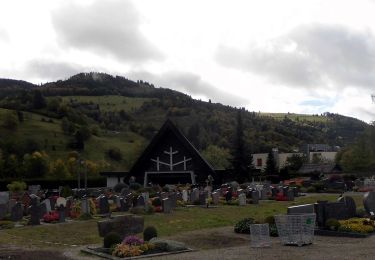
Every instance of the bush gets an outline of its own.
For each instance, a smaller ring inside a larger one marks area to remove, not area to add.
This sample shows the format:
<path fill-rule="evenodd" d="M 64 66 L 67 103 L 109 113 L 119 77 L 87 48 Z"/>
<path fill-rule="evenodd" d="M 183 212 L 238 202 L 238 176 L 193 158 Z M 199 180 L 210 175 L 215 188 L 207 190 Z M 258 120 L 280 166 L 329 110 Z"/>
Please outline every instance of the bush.
<path fill-rule="evenodd" d="M 275 220 L 274 216 L 267 216 L 264 221 L 264 222 L 270 224 L 268 225 L 275 224 Z"/>
<path fill-rule="evenodd" d="M 155 210 L 155 208 L 152 204 L 148 203 L 146 212 L 144 213 L 149 214 L 154 214 Z"/>
<path fill-rule="evenodd" d="M 250 234 L 250 225 L 256 223 L 254 219 L 252 218 L 244 218 L 235 224 L 234 231 L 237 233 L 241 233 Z"/>
<path fill-rule="evenodd" d="M 73 192 L 71 188 L 68 186 L 64 186 L 62 189 L 60 196 L 64 197 L 65 198 L 70 197 L 68 196 L 73 196 Z"/>
<path fill-rule="evenodd" d="M 270 236 L 274 237 L 278 237 L 278 232 L 276 224 L 270 224 L 269 227 Z"/>
<path fill-rule="evenodd" d="M 158 207 L 162 205 L 162 202 L 160 198 L 158 197 L 156 199 L 155 197 L 152 201 L 152 205 L 155 207 Z"/>
<path fill-rule="evenodd" d="M 153 226 L 149 226 L 145 228 L 143 232 L 143 237 L 144 241 L 150 241 L 152 238 L 157 237 L 157 231 L 155 227 Z"/>
<path fill-rule="evenodd" d="M 134 182 L 136 183 L 132 183 L 129 185 L 130 189 L 135 191 L 139 190 L 142 186 L 141 184 Z"/>
<path fill-rule="evenodd" d="M 120 235 L 114 232 L 110 232 L 105 236 L 103 240 L 103 244 L 104 248 L 110 248 L 117 244 L 119 244 L 123 241 L 122 240 L 120 236 Z"/>
<path fill-rule="evenodd" d="M 130 209 L 130 213 L 138 215 L 141 215 L 146 213 L 144 208 L 138 207 L 134 207 Z"/>
<path fill-rule="evenodd" d="M 115 185 L 113 189 L 114 191 L 114 192 L 119 193 L 123 190 L 122 189 L 126 188 L 130 188 L 129 187 L 127 184 L 123 183 L 119 183 Z"/>
<path fill-rule="evenodd" d="M 13 181 L 12 183 L 7 185 L 8 190 L 14 192 L 23 191 L 27 188 L 27 184 L 25 182 L 19 181 Z"/>
<path fill-rule="evenodd" d="M 0 220 L 0 229 L 9 229 L 14 227 L 15 223 L 9 220 Z"/>
<path fill-rule="evenodd" d="M 311 186 L 307 188 L 306 192 L 311 193 L 315 193 L 316 192 L 316 188 L 312 186 Z"/>
<path fill-rule="evenodd" d="M 331 230 L 335 230 L 335 231 L 339 229 L 340 225 L 339 221 L 337 219 L 333 218 L 330 218 L 326 221 L 325 226 L 325 227 Z"/>
<path fill-rule="evenodd" d="M 366 209 L 360 208 L 356 210 L 356 217 L 362 218 L 366 216 L 367 214 L 368 213 L 364 210 Z"/>

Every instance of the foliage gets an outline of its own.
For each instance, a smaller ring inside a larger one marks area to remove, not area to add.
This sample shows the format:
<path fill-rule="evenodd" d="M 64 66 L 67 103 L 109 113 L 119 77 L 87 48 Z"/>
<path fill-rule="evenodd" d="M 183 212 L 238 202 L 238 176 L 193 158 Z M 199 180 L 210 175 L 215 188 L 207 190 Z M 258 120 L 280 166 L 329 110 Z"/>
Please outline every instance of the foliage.
<path fill-rule="evenodd" d="M 0 229 L 9 229 L 14 227 L 15 223 L 9 220 L 0 220 Z"/>
<path fill-rule="evenodd" d="M 12 131 L 13 131 L 17 130 L 18 126 L 18 120 L 16 115 L 12 112 L 9 112 L 5 114 L 2 125 L 5 129 Z"/>
<path fill-rule="evenodd" d="M 228 169 L 231 165 L 230 161 L 231 157 L 229 150 L 215 145 L 209 145 L 206 149 L 202 151 L 202 156 L 212 165 L 214 169 Z"/>
<path fill-rule="evenodd" d="M 121 182 L 117 184 L 116 184 L 113 189 L 115 191 L 113 192 L 119 193 L 123 190 L 121 189 L 128 188 L 130 187 L 126 184 Z"/>
<path fill-rule="evenodd" d="M 13 181 L 12 183 L 7 185 L 7 189 L 10 191 L 15 192 L 22 191 L 26 190 L 27 186 L 28 185 L 24 182 L 20 181 Z"/>
<path fill-rule="evenodd" d="M 278 171 L 276 164 L 276 160 L 275 160 L 273 151 L 272 151 L 268 153 L 268 155 L 266 163 L 265 173 L 269 175 L 272 175 L 277 173 Z"/>
<path fill-rule="evenodd" d="M 241 233 L 250 234 L 250 225 L 256 223 L 254 219 L 252 218 L 244 218 L 235 224 L 234 231 L 237 233 Z"/>
<path fill-rule="evenodd" d="M 340 227 L 340 223 L 337 219 L 333 218 L 328 218 L 330 219 L 326 220 L 325 225 L 325 227 L 330 229 L 333 230 L 338 230 Z"/>
<path fill-rule="evenodd" d="M 46 153 L 40 152 L 35 152 L 30 155 L 31 154 L 25 154 L 24 157 L 24 162 L 25 172 L 26 176 L 32 178 L 45 176 L 48 172 L 49 169 L 48 164 L 48 156 Z"/>
<path fill-rule="evenodd" d="M 93 218 L 91 214 L 87 213 L 82 213 L 84 214 L 79 215 L 78 219 L 82 221 L 84 221 L 89 220 Z"/>
<path fill-rule="evenodd" d="M 136 191 L 140 189 L 141 189 L 142 185 L 138 183 L 134 182 L 135 183 L 130 183 L 129 186 L 130 189 Z"/>
<path fill-rule="evenodd" d="M 143 233 L 143 237 L 144 241 L 150 241 L 152 238 L 157 237 L 157 229 L 153 226 L 148 226 L 144 229 Z"/>
<path fill-rule="evenodd" d="M 264 220 L 264 222 L 269 224 L 272 225 L 270 224 L 275 224 L 275 217 L 271 215 L 272 216 L 267 216 Z"/>
<path fill-rule="evenodd" d="M 278 235 L 279 237 L 277 228 L 276 224 L 270 224 L 269 227 L 270 236 L 274 237 L 278 237 Z"/>
<path fill-rule="evenodd" d="M 122 238 L 121 237 L 118 233 L 114 232 L 111 232 L 106 235 L 105 236 L 103 240 L 103 247 L 106 248 L 110 248 L 115 245 L 120 244 L 122 242 Z"/>
<path fill-rule="evenodd" d="M 64 186 L 61 191 L 61 192 L 60 196 L 65 198 L 69 197 L 73 195 L 73 193 L 72 189 L 68 186 Z"/>
<path fill-rule="evenodd" d="M 59 179 L 63 179 L 69 176 L 69 173 L 67 168 L 66 165 L 63 160 L 59 159 L 57 159 L 57 160 L 52 163 L 51 162 L 50 171 L 50 176 Z"/>
<path fill-rule="evenodd" d="M 350 218 L 352 219 L 345 220 L 341 220 L 339 221 L 340 225 L 338 229 L 339 231 L 346 232 L 350 232 L 367 233 L 371 233 L 375 231 L 375 224 L 373 220 L 361 218 Z"/>
<path fill-rule="evenodd" d="M 162 202 L 160 198 L 158 197 L 154 198 L 152 200 L 152 205 L 155 207 L 161 206 L 162 204 Z"/>
<path fill-rule="evenodd" d="M 121 242 L 124 244 L 128 245 L 132 245 L 136 246 L 141 245 L 144 243 L 144 240 L 141 239 L 136 236 L 131 235 L 126 237 L 125 237 L 123 241 Z"/>

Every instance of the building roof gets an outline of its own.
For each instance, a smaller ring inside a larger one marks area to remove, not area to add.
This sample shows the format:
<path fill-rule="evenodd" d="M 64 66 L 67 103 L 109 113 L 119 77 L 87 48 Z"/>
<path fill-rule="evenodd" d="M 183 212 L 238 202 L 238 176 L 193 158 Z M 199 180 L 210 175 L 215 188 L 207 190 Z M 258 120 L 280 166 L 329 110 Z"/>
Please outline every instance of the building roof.
<path fill-rule="evenodd" d="M 207 174 L 215 174 L 215 171 L 211 165 L 203 158 L 199 152 L 180 131 L 172 122 L 169 118 L 166 121 L 151 141 L 142 154 L 135 163 L 129 172 L 130 172 L 130 175 L 135 175 L 139 172 L 142 172 L 142 170 L 147 161 L 149 161 L 152 153 L 157 147 L 165 136 L 170 135 L 174 136 L 180 143 L 182 145 L 202 164 L 207 171 Z"/>
<path fill-rule="evenodd" d="M 325 174 L 332 173 L 342 173 L 342 169 L 338 164 L 332 163 L 322 163 L 320 164 L 304 164 L 298 171 L 299 174 L 321 173 Z"/>

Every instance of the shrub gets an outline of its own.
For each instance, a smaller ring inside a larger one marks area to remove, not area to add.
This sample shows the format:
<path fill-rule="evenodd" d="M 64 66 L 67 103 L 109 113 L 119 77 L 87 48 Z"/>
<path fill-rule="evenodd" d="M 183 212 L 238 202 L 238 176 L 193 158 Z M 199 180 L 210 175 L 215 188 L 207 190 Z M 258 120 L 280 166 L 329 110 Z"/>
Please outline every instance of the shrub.
<path fill-rule="evenodd" d="M 147 214 L 154 214 L 155 210 L 155 207 L 149 203 L 148 202 L 147 210 L 144 212 Z"/>
<path fill-rule="evenodd" d="M 316 192 L 316 188 L 313 186 L 311 186 L 307 188 L 306 192 L 311 193 L 312 193 Z"/>
<path fill-rule="evenodd" d="M 8 190 L 14 192 L 23 191 L 27 188 L 27 184 L 25 182 L 19 181 L 13 181 L 12 183 L 7 185 Z"/>
<path fill-rule="evenodd" d="M 340 224 L 339 231 L 347 232 L 366 233 L 371 233 L 375 231 L 374 224 L 374 222 L 368 219 L 358 218 L 350 218 L 352 219 L 338 221 Z"/>
<path fill-rule="evenodd" d="M 158 207 L 162 205 L 162 202 L 160 198 L 158 197 L 156 199 L 155 197 L 152 201 L 152 205 L 155 207 Z"/>
<path fill-rule="evenodd" d="M 135 191 L 139 190 L 142 186 L 141 184 L 134 182 L 135 183 L 131 183 L 129 186 L 131 190 L 135 190 Z"/>
<path fill-rule="evenodd" d="M 103 240 L 103 244 L 104 248 L 111 248 L 113 246 L 122 242 L 120 235 L 114 232 L 110 232 L 105 236 Z"/>
<path fill-rule="evenodd" d="M 250 225 L 256 223 L 254 219 L 252 218 L 244 218 L 235 224 L 234 231 L 237 233 L 243 233 L 250 234 Z"/>
<path fill-rule="evenodd" d="M 115 185 L 113 189 L 114 191 L 114 192 L 119 193 L 123 190 L 122 189 L 126 188 L 130 188 L 129 187 L 127 184 L 123 183 L 119 183 Z"/>
<path fill-rule="evenodd" d="M 143 237 L 144 241 L 150 241 L 152 238 L 157 237 L 157 231 L 155 227 L 153 226 L 149 226 L 145 228 L 143 232 Z"/>
<path fill-rule="evenodd" d="M 271 225 L 271 224 L 275 224 L 275 217 L 273 216 L 269 216 L 264 219 L 264 223 L 267 223 Z"/>
<path fill-rule="evenodd" d="M 278 232 L 276 224 L 270 224 L 269 227 L 270 236 L 274 237 L 278 237 Z"/>
<path fill-rule="evenodd" d="M 8 229 L 13 228 L 15 224 L 13 224 L 15 223 L 9 220 L 0 220 L 0 229 Z"/>
<path fill-rule="evenodd" d="M 68 186 L 64 186 L 62 189 L 60 196 L 64 197 L 65 198 L 66 198 L 73 195 L 73 193 L 72 189 Z"/>
<path fill-rule="evenodd" d="M 364 210 L 366 209 L 360 208 L 356 210 L 356 217 L 362 218 L 366 216 L 367 214 L 368 213 Z"/>
<path fill-rule="evenodd" d="M 326 221 L 325 226 L 325 227 L 330 229 L 331 230 L 338 230 L 340 226 L 340 224 L 338 220 L 334 218 L 330 218 Z"/>

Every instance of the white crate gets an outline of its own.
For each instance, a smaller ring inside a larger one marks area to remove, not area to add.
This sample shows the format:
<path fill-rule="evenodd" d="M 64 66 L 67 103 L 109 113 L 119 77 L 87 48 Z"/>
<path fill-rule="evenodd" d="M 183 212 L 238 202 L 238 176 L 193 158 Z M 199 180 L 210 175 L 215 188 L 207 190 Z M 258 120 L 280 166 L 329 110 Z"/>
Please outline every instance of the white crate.
<path fill-rule="evenodd" d="M 271 245 L 271 243 L 269 231 L 269 224 L 251 224 L 250 227 L 251 247 L 270 247 Z"/>
<path fill-rule="evenodd" d="M 277 228 L 280 240 L 284 244 L 301 246 L 306 244 L 310 244 L 313 242 L 316 214 L 312 213 L 313 214 L 284 215 L 276 215 L 275 218 Z"/>

